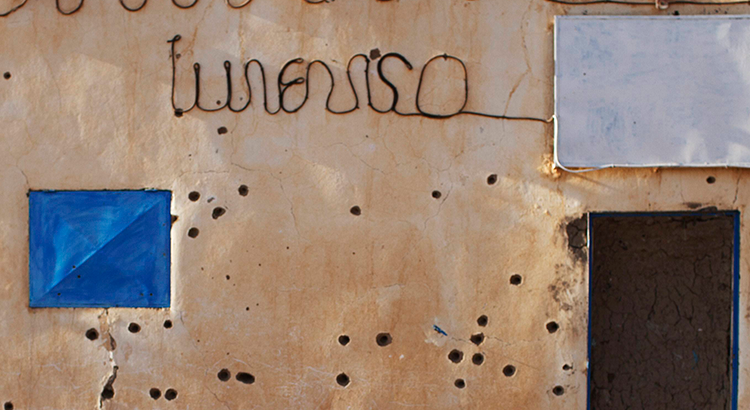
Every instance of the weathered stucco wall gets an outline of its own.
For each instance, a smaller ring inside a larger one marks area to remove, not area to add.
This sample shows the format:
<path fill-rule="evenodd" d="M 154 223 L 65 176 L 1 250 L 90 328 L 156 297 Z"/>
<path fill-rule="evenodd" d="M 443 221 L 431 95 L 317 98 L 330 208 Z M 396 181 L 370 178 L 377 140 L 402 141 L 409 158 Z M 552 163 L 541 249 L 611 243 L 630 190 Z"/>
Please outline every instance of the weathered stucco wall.
<path fill-rule="evenodd" d="M 360 58 L 351 69 L 361 109 L 341 116 L 324 111 L 329 79 L 319 65 L 310 72 L 310 99 L 299 112 L 268 115 L 255 81 L 253 107 L 240 113 L 191 111 L 177 117 L 170 102 L 172 70 L 168 40 L 179 34 L 175 100 L 178 107 L 189 107 L 193 97 L 191 64 L 201 62 L 201 103 L 206 107 L 220 107 L 226 100 L 223 60 L 232 61 L 236 106 L 241 105 L 241 65 L 251 57 L 263 62 L 269 82 L 269 110 L 277 107 L 275 80 L 281 66 L 294 57 L 327 62 L 337 83 L 330 105 L 339 111 L 354 105 L 346 80 L 346 63 L 354 54 L 402 53 L 415 67 L 410 72 L 395 58 L 384 63 L 384 71 L 400 89 L 398 110 L 412 113 L 420 71 L 428 59 L 446 52 L 465 61 L 469 75 L 468 110 L 546 119 L 553 108 L 553 16 L 559 14 L 741 13 L 746 7 L 679 7 L 660 12 L 649 6 L 560 6 L 540 0 L 346 1 L 312 4 L 297 0 L 257 0 L 238 10 L 221 1 L 201 0 L 184 10 L 165 0 L 151 0 L 138 12 L 128 12 L 116 1 L 87 1 L 78 12 L 64 17 L 51 1 L 32 1 L 0 21 L 0 71 L 11 76 L 0 80 L 0 335 L 0 402 L 12 402 L 15 409 L 216 409 L 584 409 L 586 400 L 587 263 L 580 236 L 570 249 L 566 225 L 588 211 L 684 210 L 712 206 L 745 212 L 747 184 L 742 170 L 612 170 L 583 174 L 564 174 L 551 168 L 552 126 L 543 122 L 506 120 L 464 115 L 441 119 L 376 113 L 367 106 Z M 140 189 L 146 187 L 173 190 L 171 309 L 28 309 L 28 189 Z M 459 109 L 463 96 L 462 75 L 456 65 L 437 61 L 424 82 L 423 107 L 446 113 Z M 740 408 L 749 408 L 750 350 L 741 345 Z M 377 60 L 371 64 L 373 104 L 383 109 L 390 105 L 390 91 L 375 77 Z M 743 280 L 741 340 L 747 340 L 749 281 Z M 299 104 L 305 87 L 294 86 L 286 93 L 290 108 Z M 176 400 L 151 399 L 151 388 L 177 391 Z M 254 384 L 243 384 L 234 378 L 240 371 L 254 375 Z M 284 79 L 304 74 L 305 65 L 293 65 Z M 388 332 L 392 344 L 378 347 L 375 336 Z M 447 358 L 453 348 L 464 352 L 458 365 Z M 111 399 L 100 399 L 108 380 L 115 393 Z M 480 331 L 487 337 L 478 347 L 469 338 Z M 77 1 L 59 0 L 62 10 L 73 10 Z M 341 372 L 352 381 L 345 388 L 336 383 Z M 226 367 L 233 376 L 224 382 L 216 375 Z M 476 352 L 485 355 L 481 366 L 471 363 Z M 93 342 L 85 334 L 92 327 L 100 334 Z M 1 0 L 0 11 L 21 2 Z M 216 206 L 227 210 L 220 218 L 211 217 Z M 342 347 L 338 336 L 347 334 L 352 342 Z M 502 371 L 508 364 L 517 370 L 509 378 Z M 201 193 L 198 202 L 187 198 L 192 190 Z M 547 331 L 551 320 L 559 324 L 558 332 Z M 137 334 L 127 330 L 131 322 L 141 326 Z M 201 231 L 194 239 L 187 235 L 193 226 Z M 463 390 L 453 386 L 458 378 L 466 380 Z M 484 328 L 476 320 L 484 314 L 489 320 Z"/>

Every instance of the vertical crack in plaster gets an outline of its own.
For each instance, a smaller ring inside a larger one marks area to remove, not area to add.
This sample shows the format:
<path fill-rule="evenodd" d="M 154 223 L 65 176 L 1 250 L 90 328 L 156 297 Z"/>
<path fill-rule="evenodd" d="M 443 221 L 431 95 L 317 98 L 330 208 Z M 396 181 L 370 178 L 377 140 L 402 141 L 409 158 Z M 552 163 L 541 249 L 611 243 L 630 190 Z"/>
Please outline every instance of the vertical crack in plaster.
<path fill-rule="evenodd" d="M 117 377 L 117 372 L 119 368 L 118 366 L 114 365 L 112 369 L 112 373 L 107 380 L 107 381 L 102 390 L 99 400 L 99 409 L 103 408 L 103 402 L 106 400 L 110 400 L 114 395 L 114 390 L 113 385 Z M 111 396 L 107 395 L 107 392 L 111 392 Z M 112 355 L 111 351 L 109 355 Z"/>
<path fill-rule="evenodd" d="M 107 379 L 102 389 L 99 399 L 99 409 L 103 408 L 104 401 L 111 399 L 114 395 L 114 390 L 113 385 L 117 377 L 117 373 L 119 369 L 114 355 L 114 351 L 116 348 L 116 342 L 110 331 L 112 325 L 110 321 L 108 309 L 105 309 L 100 316 L 99 314 L 101 334 L 106 336 L 104 347 L 108 351 L 110 366 L 111 364 L 111 374 Z M 107 396 L 110 391 L 112 396 Z"/>
<path fill-rule="evenodd" d="M 525 63 L 527 68 L 519 77 L 512 88 L 507 99 L 504 111 L 504 115 L 507 115 L 507 111 L 514 95 L 527 75 L 531 73 L 532 69 L 526 41 L 526 26 L 528 23 L 528 16 L 533 2 L 529 2 L 527 9 L 523 13 L 519 27 L 519 31 L 521 35 L 521 40 Z"/>

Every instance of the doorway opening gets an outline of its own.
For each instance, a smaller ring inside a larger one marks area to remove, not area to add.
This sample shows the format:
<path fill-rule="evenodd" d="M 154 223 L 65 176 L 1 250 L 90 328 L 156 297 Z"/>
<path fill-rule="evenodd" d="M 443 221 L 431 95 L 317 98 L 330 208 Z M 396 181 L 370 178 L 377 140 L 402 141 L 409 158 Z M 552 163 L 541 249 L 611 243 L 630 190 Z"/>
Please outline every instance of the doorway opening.
<path fill-rule="evenodd" d="M 589 215 L 589 335 L 588 410 L 620 410 L 633 409 L 656 410 L 688 409 L 705 410 L 737 410 L 739 294 L 739 211 L 689 213 L 601 213 Z"/>

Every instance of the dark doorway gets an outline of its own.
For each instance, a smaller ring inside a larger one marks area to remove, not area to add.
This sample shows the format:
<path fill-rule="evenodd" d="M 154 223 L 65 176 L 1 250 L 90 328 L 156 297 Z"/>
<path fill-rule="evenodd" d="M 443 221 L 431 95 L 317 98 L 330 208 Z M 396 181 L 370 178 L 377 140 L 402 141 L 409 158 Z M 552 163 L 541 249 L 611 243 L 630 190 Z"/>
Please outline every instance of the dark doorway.
<path fill-rule="evenodd" d="M 589 219 L 590 255 L 589 409 L 594 410 L 732 410 L 736 408 L 737 357 L 738 253 L 738 232 L 739 214 L 734 212 L 683 214 L 591 214 Z"/>

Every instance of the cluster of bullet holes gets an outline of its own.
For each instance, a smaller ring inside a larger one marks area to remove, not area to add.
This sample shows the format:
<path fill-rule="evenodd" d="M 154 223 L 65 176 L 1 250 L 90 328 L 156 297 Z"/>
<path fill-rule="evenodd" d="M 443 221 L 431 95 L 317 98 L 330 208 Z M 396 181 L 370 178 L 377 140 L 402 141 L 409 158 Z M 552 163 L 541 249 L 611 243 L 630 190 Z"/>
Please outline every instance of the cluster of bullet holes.
<path fill-rule="evenodd" d="M 245 384 L 252 384 L 255 382 L 255 378 L 252 374 L 245 372 L 239 372 L 235 375 L 235 379 L 239 382 Z M 229 381 L 231 378 L 231 373 L 228 369 L 224 368 L 217 373 L 217 377 L 220 381 L 225 382 Z"/>
<path fill-rule="evenodd" d="M 212 218 L 215 220 L 226 214 L 227 210 L 223 207 L 215 207 L 212 211 Z M 187 233 L 188 237 L 195 239 L 200 233 L 200 228 L 194 227 L 189 228 Z M 188 199 L 193 202 L 197 202 L 201 197 L 200 193 L 196 191 L 193 191 L 188 194 Z M 249 187 L 243 184 L 238 187 L 238 192 L 240 196 L 247 196 L 249 193 Z M 220 135 L 221 134 L 226 132 L 226 128 L 222 126 L 219 130 Z M 208 202 L 210 202 L 215 198 L 209 198 Z M 223 128 L 224 132 L 221 132 Z"/>
<path fill-rule="evenodd" d="M 376 335 L 375 341 L 377 345 L 381 347 L 385 347 L 391 345 L 393 341 L 392 336 L 388 333 L 380 333 Z M 347 387 L 351 382 L 350 378 L 344 371 L 336 376 L 336 383 L 342 387 Z M 351 342 L 351 338 L 347 335 L 340 335 L 337 339 L 338 343 L 342 346 L 347 346 Z"/>
<path fill-rule="evenodd" d="M 171 401 L 177 398 L 178 393 L 174 388 L 170 388 L 165 391 L 164 396 L 165 400 Z M 151 388 L 149 391 L 149 395 L 153 400 L 157 400 L 162 397 L 161 389 L 155 388 Z"/>
<path fill-rule="evenodd" d="M 448 354 L 448 360 L 455 364 L 460 364 L 464 358 L 464 353 L 458 349 L 453 349 Z M 479 346 L 483 344 L 486 338 L 483 332 L 479 332 L 471 335 L 470 340 L 474 345 Z M 485 360 L 485 354 L 478 352 L 471 355 L 471 362 L 477 366 L 481 366 Z M 503 372 L 506 377 L 511 377 L 516 374 L 516 369 L 513 365 L 508 365 L 504 368 Z M 477 318 L 477 325 L 481 327 L 487 327 L 489 320 L 486 315 L 482 315 Z M 463 390 L 466 386 L 466 382 L 464 379 L 460 378 L 455 380 L 454 385 L 458 388 Z"/>
<path fill-rule="evenodd" d="M 85 337 L 90 340 L 93 341 L 97 340 L 99 336 L 99 332 L 94 328 L 89 328 L 85 333 Z M 128 330 L 132 333 L 137 333 L 141 331 L 141 327 L 138 323 L 132 322 L 128 326 Z M 173 322 L 170 320 L 166 320 L 163 324 L 163 328 L 169 329 L 173 327 Z"/>

